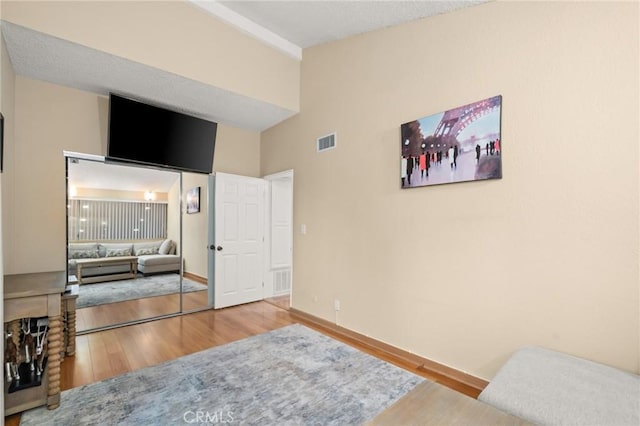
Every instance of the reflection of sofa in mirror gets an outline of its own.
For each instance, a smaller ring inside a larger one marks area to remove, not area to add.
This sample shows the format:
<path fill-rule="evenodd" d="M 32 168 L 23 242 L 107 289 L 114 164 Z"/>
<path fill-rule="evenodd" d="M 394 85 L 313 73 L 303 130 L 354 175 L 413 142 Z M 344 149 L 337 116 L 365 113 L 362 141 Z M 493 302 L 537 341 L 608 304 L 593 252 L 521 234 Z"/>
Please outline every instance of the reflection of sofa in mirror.
<path fill-rule="evenodd" d="M 137 257 L 137 271 L 145 275 L 149 274 L 169 272 L 180 272 L 180 257 L 176 254 L 176 243 L 169 239 L 165 240 L 115 243 L 92 242 L 68 243 L 68 261 L 69 275 L 75 275 L 77 271 L 76 264 L 79 259 L 96 259 L 96 266 L 91 266 L 91 262 L 84 263 L 82 269 L 82 277 L 93 276 L 104 276 L 105 281 L 109 280 L 109 276 L 129 272 L 130 265 L 126 263 L 110 265 L 100 265 L 99 261 L 109 258 L 126 257 L 133 256 Z"/>

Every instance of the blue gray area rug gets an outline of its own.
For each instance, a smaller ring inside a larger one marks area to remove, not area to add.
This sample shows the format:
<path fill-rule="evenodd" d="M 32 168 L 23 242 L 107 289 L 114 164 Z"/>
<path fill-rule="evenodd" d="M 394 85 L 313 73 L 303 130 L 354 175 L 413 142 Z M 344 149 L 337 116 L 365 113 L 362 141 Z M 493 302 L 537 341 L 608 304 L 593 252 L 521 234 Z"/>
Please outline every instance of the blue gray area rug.
<path fill-rule="evenodd" d="M 159 274 L 133 279 L 112 281 L 103 283 L 83 284 L 79 286 L 79 294 L 76 304 L 77 308 L 81 308 L 157 296 L 178 293 L 180 288 L 179 275 L 175 274 Z M 183 278 L 183 292 L 190 292 L 204 290 L 208 289 L 206 285 Z"/>
<path fill-rule="evenodd" d="M 162 364 L 62 392 L 60 407 L 52 412 L 43 407 L 25 412 L 20 425 L 77 425 L 110 424 L 127 425 L 238 424 L 263 425 L 351 425 L 369 421 L 425 379 L 362 352 L 301 325 L 296 324 L 273 331 L 182 357 Z"/>

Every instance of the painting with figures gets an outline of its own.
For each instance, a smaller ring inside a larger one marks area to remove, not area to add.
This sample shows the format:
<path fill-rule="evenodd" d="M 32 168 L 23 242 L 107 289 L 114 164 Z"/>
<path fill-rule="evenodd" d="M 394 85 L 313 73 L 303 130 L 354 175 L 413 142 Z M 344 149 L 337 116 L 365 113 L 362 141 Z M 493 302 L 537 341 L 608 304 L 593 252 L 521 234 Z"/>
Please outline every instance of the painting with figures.
<path fill-rule="evenodd" d="M 503 97 L 499 95 L 408 122 L 401 125 L 401 188 L 407 188 L 486 179 L 501 179 L 502 173 L 501 106 Z"/>

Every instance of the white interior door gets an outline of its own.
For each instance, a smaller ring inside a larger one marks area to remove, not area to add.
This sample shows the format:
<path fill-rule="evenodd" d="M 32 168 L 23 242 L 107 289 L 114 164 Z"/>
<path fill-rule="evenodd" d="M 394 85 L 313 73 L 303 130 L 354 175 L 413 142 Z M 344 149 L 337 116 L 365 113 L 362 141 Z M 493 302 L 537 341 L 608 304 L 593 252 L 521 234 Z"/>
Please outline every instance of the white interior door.
<path fill-rule="evenodd" d="M 214 244 L 215 248 L 214 263 L 214 308 L 221 308 L 255 301 L 263 299 L 263 279 L 264 212 L 265 206 L 264 193 L 265 183 L 263 179 L 219 173 L 215 174 L 215 227 Z"/>
<path fill-rule="evenodd" d="M 293 236 L 293 169 L 264 177 L 268 186 L 267 205 L 267 222 L 265 264 L 266 268 L 264 281 L 265 285 L 265 297 L 288 295 L 291 291 L 292 271 Z"/>

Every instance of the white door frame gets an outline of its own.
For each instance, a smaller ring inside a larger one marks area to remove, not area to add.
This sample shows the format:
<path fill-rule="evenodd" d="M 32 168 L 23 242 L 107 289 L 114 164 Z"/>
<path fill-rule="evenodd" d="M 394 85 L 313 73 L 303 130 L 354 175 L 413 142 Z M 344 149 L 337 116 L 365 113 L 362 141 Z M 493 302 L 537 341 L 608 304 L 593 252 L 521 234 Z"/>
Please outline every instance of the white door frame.
<path fill-rule="evenodd" d="M 207 220 L 208 228 L 208 242 L 207 246 L 208 254 L 207 258 L 208 288 L 208 307 L 214 307 L 215 303 L 215 295 L 214 291 L 215 285 L 215 209 L 215 173 L 213 173 L 208 176 L 208 194 L 207 198 L 208 202 L 208 208 L 207 212 L 208 216 Z"/>
<path fill-rule="evenodd" d="M 263 177 L 268 183 L 266 187 L 265 219 L 264 270 L 264 293 L 266 298 L 274 295 L 274 289 L 273 272 L 271 269 L 271 237 L 272 215 L 272 208 L 271 185 L 273 181 L 283 179 L 289 179 L 291 182 L 291 216 L 290 245 L 291 249 L 290 266 L 290 273 L 291 275 L 289 295 L 292 296 L 293 278 L 293 196 L 294 170 L 288 170 L 268 175 Z"/>

